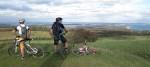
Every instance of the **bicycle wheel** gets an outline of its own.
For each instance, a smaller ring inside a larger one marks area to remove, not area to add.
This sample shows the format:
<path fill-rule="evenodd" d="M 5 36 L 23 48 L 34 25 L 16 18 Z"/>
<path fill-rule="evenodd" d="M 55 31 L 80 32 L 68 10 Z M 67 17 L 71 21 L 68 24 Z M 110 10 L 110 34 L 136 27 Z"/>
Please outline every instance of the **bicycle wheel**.
<path fill-rule="evenodd" d="M 72 54 L 78 56 L 80 56 L 80 53 L 78 49 L 72 49 Z"/>
<path fill-rule="evenodd" d="M 58 50 L 58 52 L 62 55 L 66 54 L 65 53 L 65 49 L 62 47 L 61 46 Z"/>
<path fill-rule="evenodd" d="M 9 56 L 13 56 L 17 54 L 16 46 L 14 44 L 12 47 L 11 45 L 8 49 L 8 52 Z"/>
<path fill-rule="evenodd" d="M 69 49 L 65 49 L 65 45 L 63 44 L 59 44 L 58 52 L 62 57 L 66 57 L 69 53 Z"/>
<path fill-rule="evenodd" d="M 42 57 L 40 58 L 44 57 L 45 53 L 44 55 L 44 50 L 41 48 L 34 48 L 32 49 L 37 49 L 37 53 L 32 55 L 36 57 Z"/>
<path fill-rule="evenodd" d="M 95 54 L 96 52 L 96 50 L 94 49 L 88 49 L 88 54 Z"/>

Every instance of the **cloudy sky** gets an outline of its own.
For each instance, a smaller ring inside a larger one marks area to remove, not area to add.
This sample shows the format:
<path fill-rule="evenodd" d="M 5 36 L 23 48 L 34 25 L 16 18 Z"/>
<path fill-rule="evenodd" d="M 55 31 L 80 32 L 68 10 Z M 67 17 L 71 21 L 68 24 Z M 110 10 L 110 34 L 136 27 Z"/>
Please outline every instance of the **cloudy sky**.
<path fill-rule="evenodd" d="M 112 22 L 119 23 L 124 23 L 141 22 L 145 22 L 150 23 L 150 0 L 23 0 L 0 0 L 0 23 L 5 22 L 17 22 L 18 17 L 19 18 L 24 18 L 28 20 L 26 21 L 39 21 L 48 22 L 52 22 L 54 21 L 56 17 L 63 17 L 65 22 L 99 22 L 104 23 L 102 22 L 107 22 L 114 23 Z"/>

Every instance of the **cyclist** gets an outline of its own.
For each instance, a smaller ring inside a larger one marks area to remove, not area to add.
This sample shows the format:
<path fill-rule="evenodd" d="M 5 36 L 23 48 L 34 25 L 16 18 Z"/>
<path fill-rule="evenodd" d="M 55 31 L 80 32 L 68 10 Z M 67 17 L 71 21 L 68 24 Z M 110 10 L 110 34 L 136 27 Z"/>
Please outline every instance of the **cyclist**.
<path fill-rule="evenodd" d="M 59 40 L 60 41 L 62 42 L 64 46 L 66 51 L 67 51 L 68 47 L 67 43 L 67 39 L 64 37 L 65 33 L 67 33 L 68 32 L 62 23 L 62 19 L 63 20 L 61 17 L 57 17 L 55 22 L 53 24 L 51 28 L 50 34 L 51 33 L 53 33 L 54 41 L 54 48 L 55 52 L 57 52 Z"/>
<path fill-rule="evenodd" d="M 31 32 L 29 26 L 26 26 L 25 23 L 25 19 L 21 18 L 23 19 L 19 19 L 19 25 L 15 28 L 16 36 L 17 36 L 16 39 L 17 37 L 19 41 L 18 45 L 19 43 L 18 47 L 19 46 L 21 58 L 23 61 L 24 57 L 24 54 L 25 50 L 24 52 L 25 46 L 25 42 L 30 38 L 30 34 Z"/>

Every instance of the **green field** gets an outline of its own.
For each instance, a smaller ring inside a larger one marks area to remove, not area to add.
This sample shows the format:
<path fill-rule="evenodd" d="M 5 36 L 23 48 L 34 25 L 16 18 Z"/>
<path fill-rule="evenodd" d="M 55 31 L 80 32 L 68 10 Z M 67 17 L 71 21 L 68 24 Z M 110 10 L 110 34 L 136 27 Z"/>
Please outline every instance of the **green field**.
<path fill-rule="evenodd" d="M 0 32 L 0 67 L 150 67 L 150 37 L 144 36 L 133 36 L 115 37 L 104 37 L 100 38 L 95 42 L 90 42 L 89 41 L 88 46 L 93 47 L 97 49 L 97 53 L 95 55 L 77 56 L 70 54 L 65 57 L 65 58 L 58 55 L 52 53 L 53 42 L 52 41 L 50 36 L 49 38 L 48 32 L 46 32 L 34 31 L 32 35 L 33 38 L 36 38 L 30 43 L 35 46 L 39 46 L 43 48 L 44 48 L 45 51 L 50 52 L 43 58 L 34 58 L 31 56 L 25 56 L 25 60 L 23 61 L 20 60 L 20 57 L 14 56 L 9 56 L 7 52 L 8 47 L 11 45 L 12 45 L 12 43 L 14 36 L 11 35 L 15 35 L 14 34 L 10 32 Z"/>

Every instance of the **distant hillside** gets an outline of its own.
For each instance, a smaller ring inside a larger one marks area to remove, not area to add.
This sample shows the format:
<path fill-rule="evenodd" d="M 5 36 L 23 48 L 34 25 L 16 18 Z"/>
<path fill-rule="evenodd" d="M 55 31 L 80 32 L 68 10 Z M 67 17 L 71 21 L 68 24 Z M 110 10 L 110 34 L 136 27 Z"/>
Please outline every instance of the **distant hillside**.
<path fill-rule="evenodd" d="M 14 26 L 7 24 L 0 24 L 0 28 L 13 28 Z"/>
<path fill-rule="evenodd" d="M 102 29 L 117 30 L 125 30 L 128 29 L 126 30 L 140 31 L 146 31 L 144 30 L 149 31 L 150 31 L 150 24 L 146 23 L 64 23 L 65 27 L 70 28 L 92 28 L 96 29 L 94 28 L 98 29 Z M 33 23 L 34 22 L 28 24 L 27 22 L 27 25 L 31 26 L 32 28 L 32 26 L 37 28 L 38 27 L 43 27 L 41 28 L 46 27 L 51 27 L 52 25 L 52 23 L 41 23 L 43 22 Z M 0 28 L 11 28 L 15 26 L 17 26 L 17 24 L 7 24 L 3 23 L 5 24 L 0 24 Z"/>

